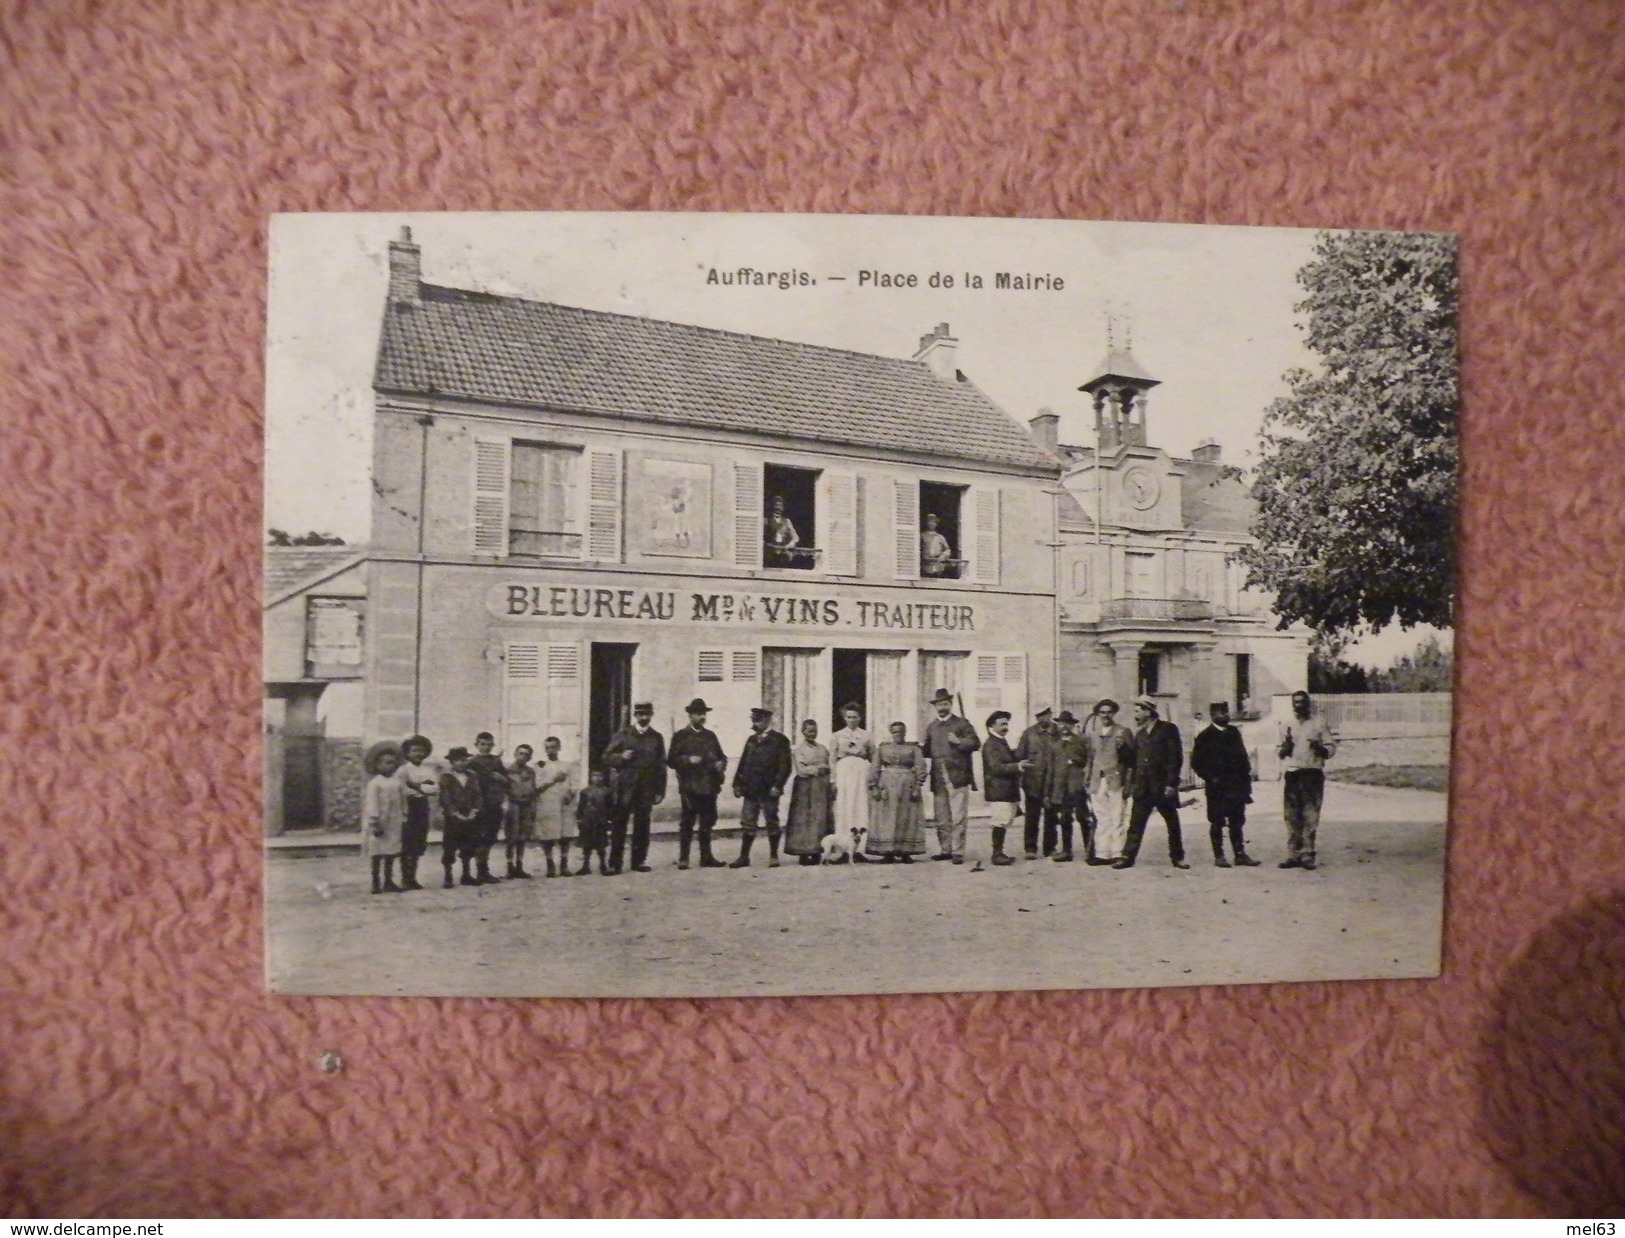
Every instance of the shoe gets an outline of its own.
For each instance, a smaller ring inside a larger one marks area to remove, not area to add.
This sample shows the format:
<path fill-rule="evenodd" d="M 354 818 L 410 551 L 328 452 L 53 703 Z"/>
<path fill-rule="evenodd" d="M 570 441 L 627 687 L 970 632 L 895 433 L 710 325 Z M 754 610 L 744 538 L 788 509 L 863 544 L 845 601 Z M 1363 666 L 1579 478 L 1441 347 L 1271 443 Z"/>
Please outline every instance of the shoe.
<path fill-rule="evenodd" d="M 1235 858 L 1235 866 L 1240 867 L 1253 867 L 1260 866 L 1260 862 L 1252 858 L 1243 852 L 1238 852 Z"/>
<path fill-rule="evenodd" d="M 769 858 L 768 867 L 771 868 L 776 868 L 781 867 L 781 861 L 776 857 Z"/>
<path fill-rule="evenodd" d="M 529 873 L 519 866 L 515 866 L 514 870 L 509 876 L 514 879 L 533 879 L 533 875 Z M 551 864 L 545 876 L 550 877 L 555 876 L 555 870 Z"/>
<path fill-rule="evenodd" d="M 992 856 L 991 863 L 995 866 L 1012 866 L 1016 861 L 1011 857 L 1002 853 Z"/>
<path fill-rule="evenodd" d="M 1229 868 L 1233 867 L 1230 861 L 1222 855 L 1215 856 L 1215 867 L 1220 868 Z"/>
<path fill-rule="evenodd" d="M 1134 861 L 1124 858 L 1120 858 L 1112 863 L 1111 867 L 1116 870 L 1122 870 L 1134 867 Z"/>
<path fill-rule="evenodd" d="M 424 887 L 413 878 L 404 879 L 401 887 L 403 891 L 413 891 L 422 890 Z"/>
<path fill-rule="evenodd" d="M 1302 867 L 1302 861 L 1294 857 L 1286 860 L 1278 864 L 1278 868 L 1283 869 L 1292 869 Z"/>
<path fill-rule="evenodd" d="M 631 871 L 642 873 L 648 873 L 652 871 L 652 867 L 646 864 L 635 864 L 631 866 Z"/>
<path fill-rule="evenodd" d="M 1300 866 L 1303 870 L 1312 871 L 1317 868 L 1317 862 L 1313 859 L 1306 859 L 1301 862 Z"/>
<path fill-rule="evenodd" d="M 954 865 L 963 865 L 966 859 L 962 856 L 955 856 L 951 858 Z"/>
<path fill-rule="evenodd" d="M 730 866 L 727 863 L 713 857 L 706 857 L 701 859 L 699 866 L 704 869 L 715 868 L 725 868 Z"/>
<path fill-rule="evenodd" d="M 378 895 L 384 892 L 383 887 L 376 885 L 371 888 L 370 893 L 373 895 Z"/>
<path fill-rule="evenodd" d="M 459 878 L 457 884 L 464 886 L 479 886 L 481 883 L 480 879 L 466 874 Z M 451 883 L 448 878 L 448 885 Z"/>
<path fill-rule="evenodd" d="M 733 862 L 727 864 L 726 867 L 733 869 L 740 869 L 749 868 L 751 864 L 750 860 L 745 857 L 741 857 Z"/>
<path fill-rule="evenodd" d="M 1104 858 L 1092 857 L 1085 860 L 1087 865 L 1092 866 L 1108 867 L 1114 864 L 1116 860 L 1109 858 Z"/>
<path fill-rule="evenodd" d="M 951 861 L 953 858 L 951 854 L 945 852 L 931 856 L 932 861 Z"/>
<path fill-rule="evenodd" d="M 898 863 L 907 864 L 913 864 L 913 859 L 912 855 L 904 854 L 896 857 Z"/>
<path fill-rule="evenodd" d="M 403 892 L 402 887 L 396 884 L 392 881 L 386 881 L 382 887 L 383 892 L 390 893 L 398 893 Z"/>
<path fill-rule="evenodd" d="M 591 875 L 591 868 L 590 864 L 584 863 L 580 869 L 576 871 L 573 875 L 578 877 Z"/>
<path fill-rule="evenodd" d="M 476 880 L 475 884 L 482 885 L 493 885 L 502 883 L 504 879 L 498 877 L 493 874 L 482 874 Z"/>
<path fill-rule="evenodd" d="M 1174 860 L 1170 862 L 1172 866 L 1177 869 L 1188 870 L 1190 867 L 1189 863 L 1182 860 Z"/>
<path fill-rule="evenodd" d="M 1036 861 L 1039 857 L 1036 851 L 1029 850 L 1025 852 L 1025 859 L 1028 861 Z"/>
<path fill-rule="evenodd" d="M 688 871 L 690 867 L 690 862 L 686 859 L 680 859 L 677 863 L 677 867 L 679 871 Z"/>
<path fill-rule="evenodd" d="M 621 875 L 622 870 L 620 866 L 608 866 L 600 869 L 600 875 L 609 876 Z"/>
<path fill-rule="evenodd" d="M 1051 857 L 1054 862 L 1074 862 L 1074 857 L 1072 853 L 1068 852 L 1059 852 Z"/>

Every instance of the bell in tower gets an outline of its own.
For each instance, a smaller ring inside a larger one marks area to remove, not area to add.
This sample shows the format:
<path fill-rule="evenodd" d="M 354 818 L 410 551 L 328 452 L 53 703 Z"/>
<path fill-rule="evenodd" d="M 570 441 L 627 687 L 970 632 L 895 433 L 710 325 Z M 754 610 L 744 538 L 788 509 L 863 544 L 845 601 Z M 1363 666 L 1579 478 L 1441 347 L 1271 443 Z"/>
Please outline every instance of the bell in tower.
<path fill-rule="evenodd" d="M 1119 350 L 1108 332 L 1108 353 L 1093 377 L 1078 388 L 1092 397 L 1097 440 L 1103 452 L 1114 450 L 1121 446 L 1143 446 L 1147 445 L 1146 410 L 1148 391 L 1161 382 L 1148 375 L 1134 358 L 1129 344 Z"/>

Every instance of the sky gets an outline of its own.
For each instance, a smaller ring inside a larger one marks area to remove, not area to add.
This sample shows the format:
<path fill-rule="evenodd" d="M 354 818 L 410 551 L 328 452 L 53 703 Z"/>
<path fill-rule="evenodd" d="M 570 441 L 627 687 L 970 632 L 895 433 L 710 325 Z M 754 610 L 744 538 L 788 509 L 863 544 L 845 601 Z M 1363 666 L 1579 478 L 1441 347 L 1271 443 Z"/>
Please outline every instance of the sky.
<path fill-rule="evenodd" d="M 368 537 L 372 403 L 371 382 L 387 280 L 387 244 L 407 225 L 422 250 L 423 279 L 438 284 L 908 358 L 937 323 L 947 322 L 958 341 L 957 367 L 1021 423 L 1045 407 L 1059 414 L 1062 442 L 1091 443 L 1092 417 L 1079 385 L 1096 375 L 1111 333 L 1161 385 L 1150 393 L 1149 442 L 1184 457 L 1203 439 L 1217 440 L 1228 463 L 1255 464 L 1259 426 L 1288 369 L 1312 364 L 1292 305 L 1304 295 L 1294 276 L 1310 257 L 1314 231 L 1189 225 L 908 217 L 686 214 L 398 214 L 283 214 L 272 218 L 267 367 L 266 524 L 295 533 L 318 529 L 360 543 Z M 707 283 L 707 275 L 741 269 L 804 273 L 816 282 L 784 288 Z M 1416 630 L 1356 648 L 1357 659 L 1383 665 L 1420 639 Z M 1030 290 L 998 289 L 997 272 L 1049 277 Z M 911 276 L 915 287 L 880 286 L 880 276 Z M 953 277 L 954 287 L 932 286 L 932 275 Z M 982 288 L 966 287 L 966 272 L 982 276 Z"/>

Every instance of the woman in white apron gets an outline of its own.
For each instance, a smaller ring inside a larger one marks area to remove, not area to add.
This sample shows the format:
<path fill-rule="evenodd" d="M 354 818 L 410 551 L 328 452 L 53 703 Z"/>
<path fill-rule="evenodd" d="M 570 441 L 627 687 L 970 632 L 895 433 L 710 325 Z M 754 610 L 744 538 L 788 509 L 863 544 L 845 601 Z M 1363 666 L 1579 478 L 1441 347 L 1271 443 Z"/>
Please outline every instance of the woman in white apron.
<path fill-rule="evenodd" d="M 876 749 L 871 735 L 861 728 L 862 712 L 858 704 L 850 703 L 842 708 L 843 728 L 831 734 L 829 746 L 834 766 L 834 833 L 848 849 L 848 854 L 856 861 L 862 861 L 862 851 L 868 831 L 870 806 L 869 777 Z"/>

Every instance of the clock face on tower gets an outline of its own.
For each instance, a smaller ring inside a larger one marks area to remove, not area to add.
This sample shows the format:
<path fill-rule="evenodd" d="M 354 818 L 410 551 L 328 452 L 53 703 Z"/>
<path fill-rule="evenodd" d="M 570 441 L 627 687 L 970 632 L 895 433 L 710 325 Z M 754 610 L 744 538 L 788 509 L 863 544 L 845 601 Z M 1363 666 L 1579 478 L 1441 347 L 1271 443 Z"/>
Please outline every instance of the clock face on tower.
<path fill-rule="evenodd" d="M 1123 492 L 1130 505 L 1137 510 L 1145 510 L 1155 506 L 1160 496 L 1161 486 L 1160 479 L 1147 469 L 1135 467 L 1126 473 L 1122 483 Z"/>

